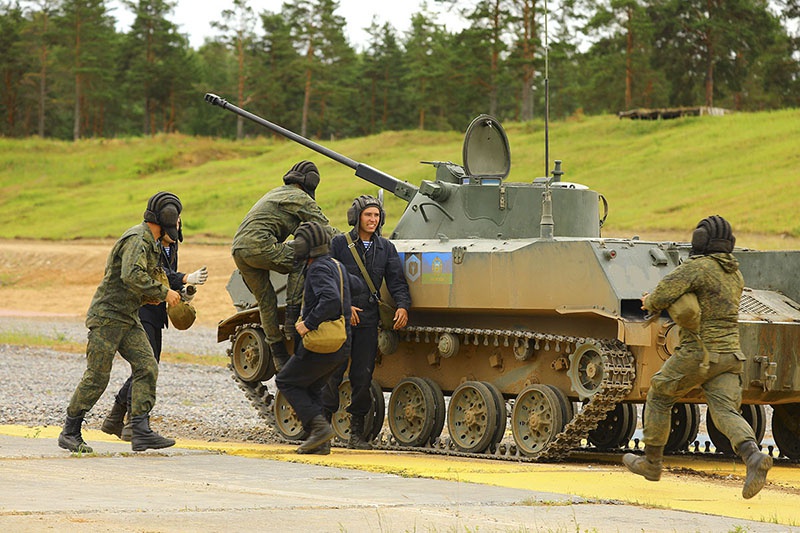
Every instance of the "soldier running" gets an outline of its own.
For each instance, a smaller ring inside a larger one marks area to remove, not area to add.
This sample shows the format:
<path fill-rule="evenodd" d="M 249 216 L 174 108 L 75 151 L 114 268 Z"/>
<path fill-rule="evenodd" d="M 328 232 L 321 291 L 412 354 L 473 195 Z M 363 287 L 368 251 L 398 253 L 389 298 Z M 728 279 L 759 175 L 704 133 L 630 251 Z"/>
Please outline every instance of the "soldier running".
<path fill-rule="evenodd" d="M 682 327 L 678 351 L 669 358 L 651 380 L 643 424 L 645 457 L 627 453 L 622 460 L 629 470 L 651 481 L 658 481 L 661 477 L 663 450 L 669 436 L 672 406 L 695 387 L 703 387 L 710 415 L 746 464 L 746 477 L 741 495 L 746 499 L 754 497 L 765 485 L 767 472 L 772 466 L 772 458 L 760 452 L 753 430 L 739 412 L 742 398 L 742 377 L 744 356 L 741 351 L 739 341 L 738 309 L 744 282 L 733 253 L 735 239 L 730 224 L 722 217 L 715 215 L 700 221 L 693 233 L 689 260 L 664 277 L 652 293 L 642 298 L 643 308 L 653 313 L 666 309 L 685 294 L 694 293 L 700 306 L 700 323 L 697 335 Z"/>

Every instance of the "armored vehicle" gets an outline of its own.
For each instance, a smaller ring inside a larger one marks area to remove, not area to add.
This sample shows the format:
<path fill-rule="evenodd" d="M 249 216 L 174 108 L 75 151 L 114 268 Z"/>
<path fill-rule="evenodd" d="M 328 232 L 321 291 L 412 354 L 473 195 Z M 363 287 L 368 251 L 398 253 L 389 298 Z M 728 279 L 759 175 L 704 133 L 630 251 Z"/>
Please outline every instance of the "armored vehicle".
<path fill-rule="evenodd" d="M 492 116 L 478 116 L 467 129 L 463 149 L 463 164 L 432 162 L 435 175 L 416 186 L 350 159 L 232 105 L 212 94 L 206 100 L 250 119 L 353 169 L 358 177 L 409 202 L 390 237 L 403 260 L 413 302 L 408 326 L 401 331 L 380 331 L 379 358 L 374 374 L 375 409 L 371 435 L 382 446 L 437 448 L 439 452 L 547 460 L 560 459 L 577 447 L 612 449 L 628 446 L 652 377 L 678 345 L 678 328 L 667 314 L 649 321 L 641 308 L 641 296 L 688 257 L 691 244 L 602 237 L 601 231 L 609 206 L 602 195 L 581 184 L 565 181 L 558 161 L 549 177 L 536 177 L 521 169 L 514 173 L 518 183 L 507 180 L 511 167 L 509 143 L 502 125 Z M 800 277 L 800 251 L 763 251 L 735 249 L 747 285 L 740 303 L 741 345 L 746 356 L 742 411 L 760 439 L 764 436 L 771 405 L 773 437 L 783 456 L 800 459 Z M 240 311 L 219 323 L 218 341 L 231 341 L 231 367 L 237 381 L 253 403 L 289 439 L 303 433 L 287 404 L 274 396 L 264 384 L 273 373 L 253 301 L 234 274 L 229 289 Z M 686 450 L 696 438 L 701 419 L 702 391 L 698 390 L 674 407 L 668 451 Z M 731 452 L 731 445 L 709 417 L 705 425 L 716 450 Z M 341 437 L 347 435 L 346 417 L 335 417 L 334 426 Z M 345 406 L 348 393 L 346 381 L 340 390 Z M 386 414 L 388 430 L 380 434 Z M 384 414 L 384 392 L 389 401 Z"/>

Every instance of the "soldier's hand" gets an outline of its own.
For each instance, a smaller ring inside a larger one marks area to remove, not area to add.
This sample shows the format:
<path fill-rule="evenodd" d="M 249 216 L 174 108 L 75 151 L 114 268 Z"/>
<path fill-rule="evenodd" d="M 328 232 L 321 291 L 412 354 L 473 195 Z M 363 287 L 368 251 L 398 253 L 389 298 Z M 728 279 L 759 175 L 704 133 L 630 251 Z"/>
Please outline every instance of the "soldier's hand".
<path fill-rule="evenodd" d="M 173 306 L 178 304 L 181 300 L 180 293 L 169 288 L 167 295 L 165 299 L 168 305 Z"/>
<path fill-rule="evenodd" d="M 305 325 L 303 321 L 299 321 L 295 324 L 295 328 L 297 332 L 297 333 L 301 335 L 301 337 L 303 336 L 310 331 Z"/>
<path fill-rule="evenodd" d="M 358 312 L 362 312 L 362 309 L 355 306 L 351 306 L 351 325 L 353 326 L 357 326 L 360 322 L 360 318 L 358 314 Z"/>
<path fill-rule="evenodd" d="M 394 318 L 394 324 L 393 329 L 397 330 L 402 328 L 406 326 L 408 322 L 408 315 L 407 310 L 402 308 L 397 308 Z"/>
<path fill-rule="evenodd" d="M 207 267 L 204 266 L 199 269 L 191 273 L 186 275 L 186 283 L 194 285 L 202 285 L 207 281 L 208 275 Z"/>

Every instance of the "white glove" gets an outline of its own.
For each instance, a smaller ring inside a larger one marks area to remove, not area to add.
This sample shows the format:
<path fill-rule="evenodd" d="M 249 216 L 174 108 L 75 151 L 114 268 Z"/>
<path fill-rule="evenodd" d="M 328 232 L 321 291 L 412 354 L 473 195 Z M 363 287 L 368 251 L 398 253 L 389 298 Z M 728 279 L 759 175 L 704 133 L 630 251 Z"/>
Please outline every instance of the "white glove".
<path fill-rule="evenodd" d="M 208 277 L 207 267 L 203 266 L 198 270 L 187 275 L 186 283 L 194 285 L 201 285 L 205 283 Z"/>

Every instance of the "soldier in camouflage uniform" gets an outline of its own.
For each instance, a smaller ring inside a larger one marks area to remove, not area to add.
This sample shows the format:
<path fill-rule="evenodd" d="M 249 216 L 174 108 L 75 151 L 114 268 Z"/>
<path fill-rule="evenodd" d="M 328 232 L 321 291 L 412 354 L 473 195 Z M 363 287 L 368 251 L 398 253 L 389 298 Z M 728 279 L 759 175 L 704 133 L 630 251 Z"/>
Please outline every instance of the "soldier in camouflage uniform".
<path fill-rule="evenodd" d="M 277 371 L 287 362 L 289 357 L 279 326 L 276 294 L 270 279 L 270 270 L 289 275 L 286 290 L 285 334 L 289 339 L 294 332 L 294 324 L 299 316 L 303 285 L 302 273 L 303 263 L 295 264 L 292 244 L 286 240 L 302 222 L 318 222 L 331 235 L 338 233 L 329 222 L 315 201 L 315 190 L 321 180 L 315 163 L 308 161 L 301 161 L 293 166 L 283 178 L 284 185 L 267 192 L 250 210 L 237 230 L 232 243 L 232 256 L 247 286 L 258 302 L 261 322 Z"/>
<path fill-rule="evenodd" d="M 668 439 L 671 421 L 671 410 L 675 402 L 699 385 L 704 390 L 710 415 L 744 461 L 747 469 L 742 495 L 747 499 L 758 493 L 765 484 L 767 472 L 772 467 L 772 458 L 760 452 L 753 430 L 739 412 L 742 396 L 743 355 L 739 343 L 738 308 L 744 282 L 733 253 L 735 241 L 730 224 L 719 215 L 702 219 L 693 233 L 689 260 L 664 277 L 652 293 L 642 298 L 644 309 L 657 314 L 666 309 L 684 294 L 694 293 L 700 306 L 699 338 L 681 328 L 679 348 L 652 378 L 643 423 L 645 457 L 627 453 L 622 460 L 629 470 L 653 482 L 660 479 L 664 446 Z"/>
<path fill-rule="evenodd" d="M 84 442 L 81 433 L 81 425 L 85 415 L 95 404 L 107 387 L 116 351 L 131 364 L 133 376 L 131 413 L 133 426 L 131 443 L 134 451 L 173 446 L 176 442 L 150 430 L 149 414 L 154 405 L 158 366 L 148 339 L 138 316 L 138 310 L 143 303 L 154 303 L 165 301 L 170 305 L 176 305 L 180 300 L 180 294 L 155 279 L 161 274 L 159 242 L 166 231 L 174 241 L 178 239 L 178 211 L 179 201 L 176 196 L 169 194 L 175 202 L 164 202 L 157 216 L 157 223 L 145 221 L 127 230 L 115 244 L 108 257 L 103 279 L 96 291 L 87 314 L 86 325 L 89 329 L 87 348 L 87 368 L 69 403 L 65 425 L 58 439 L 59 446 L 72 452 L 91 453 L 93 449 Z"/>

